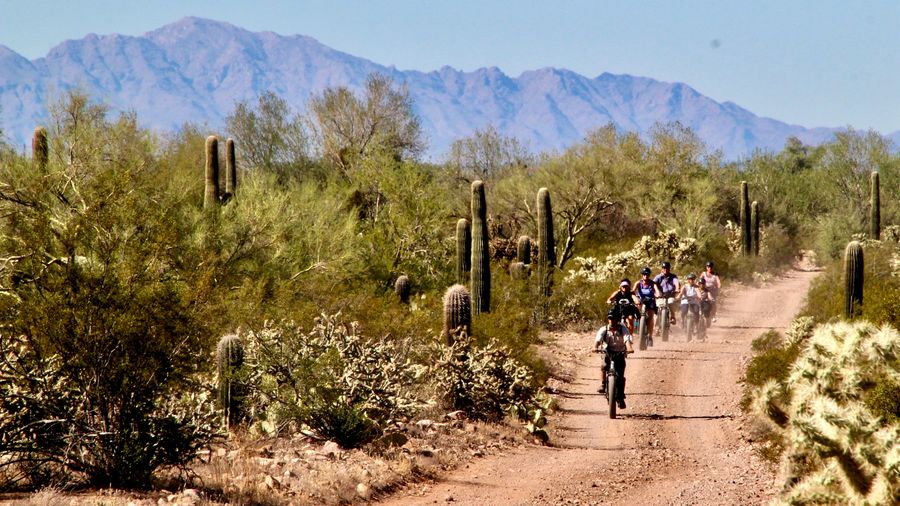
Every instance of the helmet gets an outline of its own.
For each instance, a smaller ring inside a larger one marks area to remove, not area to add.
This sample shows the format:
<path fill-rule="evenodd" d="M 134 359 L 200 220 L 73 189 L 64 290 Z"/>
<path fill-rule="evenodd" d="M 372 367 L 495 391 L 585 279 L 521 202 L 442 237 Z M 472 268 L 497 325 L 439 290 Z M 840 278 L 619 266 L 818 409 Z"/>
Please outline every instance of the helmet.
<path fill-rule="evenodd" d="M 692 272 L 693 273 L 691 273 L 687 275 L 687 279 L 695 279 L 697 278 L 696 274 Z"/>
<path fill-rule="evenodd" d="M 706 283 L 704 279 L 702 278 L 701 277 L 698 281 L 698 285 L 702 287 L 705 287 Z"/>
<path fill-rule="evenodd" d="M 671 266 L 670 262 L 666 261 L 663 261 L 661 265 L 662 268 L 666 269 L 670 269 L 671 267 Z"/>
<path fill-rule="evenodd" d="M 650 275 L 652 272 L 650 268 L 651 267 L 643 267 L 640 272 L 641 275 Z"/>
<path fill-rule="evenodd" d="M 707 267 L 715 267 L 714 262 L 710 261 L 709 261 L 704 265 Z"/>
<path fill-rule="evenodd" d="M 621 321 L 621 312 L 618 306 L 614 306 L 610 308 L 607 314 L 607 319 L 612 321 L 617 322 Z"/>
<path fill-rule="evenodd" d="M 631 287 L 630 286 L 631 284 L 629 279 L 627 278 L 623 278 L 620 283 L 620 287 L 625 286 Z"/>

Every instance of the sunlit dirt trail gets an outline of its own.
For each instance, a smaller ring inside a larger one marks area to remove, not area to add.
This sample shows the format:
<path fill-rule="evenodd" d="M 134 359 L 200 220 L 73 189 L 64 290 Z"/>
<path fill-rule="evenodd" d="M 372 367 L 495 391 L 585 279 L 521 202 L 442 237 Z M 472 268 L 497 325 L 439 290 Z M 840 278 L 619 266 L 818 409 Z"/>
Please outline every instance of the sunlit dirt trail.
<path fill-rule="evenodd" d="M 742 370 L 751 355 L 750 341 L 769 328 L 784 330 L 801 306 L 814 272 L 792 271 L 761 288 L 732 288 L 722 305 L 717 323 L 710 329 L 707 342 L 686 343 L 682 334 L 676 333 L 670 341 L 630 356 L 627 368 L 627 408 L 614 420 L 609 419 L 604 397 L 597 393 L 602 357 L 588 352 L 594 333 L 556 335 L 558 350 L 571 360 L 574 377 L 558 391 L 559 411 L 550 424 L 553 447 L 526 446 L 516 451 L 477 460 L 435 482 L 413 485 L 382 501 L 390 506 L 444 503 L 466 504 L 553 505 L 559 504 L 710 505 L 758 504 L 766 502 L 777 491 L 771 469 L 758 459 L 750 445 L 739 406 Z"/>

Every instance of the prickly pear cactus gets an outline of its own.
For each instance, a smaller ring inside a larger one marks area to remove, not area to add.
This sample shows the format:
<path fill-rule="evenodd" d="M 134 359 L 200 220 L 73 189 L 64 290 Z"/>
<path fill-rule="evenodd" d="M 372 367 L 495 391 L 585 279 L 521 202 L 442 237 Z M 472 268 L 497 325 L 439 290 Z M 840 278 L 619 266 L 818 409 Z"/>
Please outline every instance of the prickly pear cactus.
<path fill-rule="evenodd" d="M 517 261 L 526 265 L 531 263 L 531 239 L 528 235 L 524 235 L 519 237 L 517 244 L 517 255 L 516 257 Z"/>
<path fill-rule="evenodd" d="M 752 251 L 751 214 L 749 197 L 748 196 L 748 185 L 746 181 L 741 181 L 740 213 L 741 231 L 741 239 L 742 253 L 745 255 L 750 255 Z"/>
<path fill-rule="evenodd" d="M 408 305 L 411 291 L 411 284 L 409 279 L 407 275 L 402 275 L 397 278 L 394 288 L 395 293 L 401 302 Z"/>
<path fill-rule="evenodd" d="M 472 299 L 469 292 L 462 284 L 457 284 L 450 287 L 446 292 L 443 299 L 443 328 L 442 335 L 446 340 L 448 345 L 452 345 L 455 337 L 458 332 L 462 331 L 471 336 Z"/>
<path fill-rule="evenodd" d="M 234 427 L 244 419 L 243 409 L 243 391 L 240 380 L 240 371 L 243 365 L 244 351 L 242 342 L 237 335 L 231 334 L 222 337 L 218 343 L 216 351 L 218 384 L 218 397 L 219 405 L 224 411 L 223 417 L 226 428 Z"/>
<path fill-rule="evenodd" d="M 215 136 L 208 136 L 206 142 L 205 188 L 204 199 L 204 209 L 213 209 L 219 202 L 219 171 L 218 138 Z"/>
<path fill-rule="evenodd" d="M 457 252 L 456 275 L 457 283 L 464 284 L 468 282 L 471 269 L 471 228 L 470 223 L 465 217 L 458 220 L 456 228 Z"/>
<path fill-rule="evenodd" d="M 37 167 L 41 169 L 45 169 L 47 165 L 49 157 L 49 147 L 46 129 L 40 126 L 35 128 L 32 141 L 32 158 Z"/>
<path fill-rule="evenodd" d="M 858 241 L 851 241 L 846 247 L 844 260 L 845 280 L 845 317 L 849 318 L 853 318 L 859 315 L 863 301 L 864 267 L 864 258 L 862 246 Z"/>
<path fill-rule="evenodd" d="M 879 174 L 877 171 L 873 171 L 871 175 L 870 194 L 870 235 L 872 239 L 879 240 L 881 235 L 880 212 L 880 191 Z"/>
<path fill-rule="evenodd" d="M 472 221 L 471 292 L 473 304 L 472 308 L 475 314 L 490 312 L 490 298 L 491 286 L 489 240 L 487 220 L 485 192 L 483 181 L 478 180 L 471 183 L 472 194 L 471 203 Z"/>
<path fill-rule="evenodd" d="M 751 209 L 752 251 L 754 256 L 759 256 L 760 238 L 760 228 L 759 205 L 757 201 L 753 201 L 751 205 Z"/>
<path fill-rule="evenodd" d="M 237 181 L 237 173 L 235 155 L 235 147 L 233 139 L 229 138 L 226 141 L 226 148 L 225 152 L 226 156 L 226 180 L 224 200 L 229 200 L 234 197 L 236 191 Z"/>
<path fill-rule="evenodd" d="M 552 277 L 556 262 L 553 222 L 550 194 L 548 188 L 542 188 L 538 191 L 537 198 L 538 254 L 537 258 L 538 276 L 541 292 L 545 296 L 549 296 L 552 289 Z"/>

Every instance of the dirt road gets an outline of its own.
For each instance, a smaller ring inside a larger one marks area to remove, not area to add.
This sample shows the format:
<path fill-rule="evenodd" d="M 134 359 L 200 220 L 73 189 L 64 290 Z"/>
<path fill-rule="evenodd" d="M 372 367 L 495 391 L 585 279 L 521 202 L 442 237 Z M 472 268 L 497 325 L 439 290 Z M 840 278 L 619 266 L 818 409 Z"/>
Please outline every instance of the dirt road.
<path fill-rule="evenodd" d="M 436 482 L 416 485 L 385 501 L 392 505 L 446 504 L 485 505 L 629 504 L 640 505 L 729 505 L 765 503 L 777 490 L 771 470 L 757 458 L 751 447 L 738 404 L 741 394 L 740 376 L 750 353 L 750 342 L 769 328 L 784 330 L 798 310 L 815 272 L 792 271 L 764 287 L 731 290 L 705 343 L 687 343 L 677 332 L 670 341 L 630 356 L 627 368 L 627 406 L 615 421 L 608 418 L 603 396 L 595 392 L 599 383 L 601 356 L 588 353 L 593 334 L 559 334 L 558 349 L 570 359 L 574 380 L 560 387 L 559 412 L 549 426 L 554 447 L 531 447 L 478 460 Z"/>

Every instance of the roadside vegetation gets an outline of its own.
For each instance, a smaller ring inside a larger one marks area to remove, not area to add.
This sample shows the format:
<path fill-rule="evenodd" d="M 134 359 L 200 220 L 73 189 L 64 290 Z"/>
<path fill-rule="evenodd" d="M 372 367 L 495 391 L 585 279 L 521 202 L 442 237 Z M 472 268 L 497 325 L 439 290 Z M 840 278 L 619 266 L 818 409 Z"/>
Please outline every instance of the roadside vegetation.
<path fill-rule="evenodd" d="M 489 126 L 455 143 L 444 161 L 424 161 L 425 143 L 407 91 L 383 77 L 373 75 L 359 93 L 336 87 L 302 104 L 289 104 L 273 93 L 237 105 L 221 133 L 193 123 L 165 136 L 143 129 L 132 114 L 115 114 L 78 91 L 67 92 L 52 108 L 45 130 L 37 131 L 32 154 L 2 147 L 0 168 L 0 488 L 13 491 L 88 486 L 144 489 L 175 483 L 190 486 L 197 470 L 234 468 L 232 448 L 264 446 L 272 456 L 289 444 L 336 443 L 332 456 L 353 449 L 368 458 L 366 472 L 343 478 L 351 497 L 330 498 L 263 480 L 265 491 L 224 477 L 204 482 L 204 493 L 221 500 L 286 502 L 296 498 L 324 502 L 366 498 L 426 470 L 409 452 L 445 466 L 421 441 L 458 440 L 482 452 L 484 427 L 512 426 L 527 441 L 553 441 L 542 428 L 551 403 L 541 387 L 553 371 L 536 353 L 543 329 L 594 326 L 605 316 L 604 300 L 623 276 L 634 278 L 640 267 L 671 260 L 678 275 L 697 272 L 711 259 L 726 280 L 759 281 L 790 264 L 801 249 L 813 250 L 823 266 L 835 262 L 853 235 L 867 233 L 870 173 L 881 173 L 881 221 L 898 223 L 898 158 L 876 134 L 850 131 L 817 148 L 791 140 L 780 153 L 759 153 L 739 162 L 726 162 L 682 125 L 659 125 L 647 139 L 605 125 L 562 153 L 535 153 Z M 868 277 L 862 317 L 897 327 L 896 283 Z M 457 224 L 464 218 L 478 238 L 472 189 L 484 188 L 486 249 L 460 255 Z M 759 207 L 757 252 L 742 253 L 742 180 Z M 898 264 L 896 248 L 866 242 L 868 269 Z M 818 322 L 829 321 L 833 292 L 816 285 L 808 312 Z M 544 187 L 552 204 L 552 236 L 540 239 L 546 226 L 537 194 Z M 752 365 L 747 382 L 761 385 L 776 378 L 765 363 Z M 889 411 L 894 390 L 881 386 L 864 399 Z M 757 343 L 762 353 L 781 353 L 784 338 L 772 335 Z M 467 286 L 462 302 L 445 302 L 446 289 L 457 283 Z M 786 365 L 803 353 L 798 343 L 777 359 Z M 298 487 L 316 480 L 282 478 Z M 460 264 L 486 254 L 485 264 Z"/>

